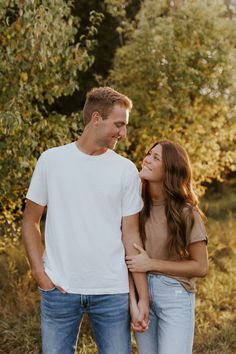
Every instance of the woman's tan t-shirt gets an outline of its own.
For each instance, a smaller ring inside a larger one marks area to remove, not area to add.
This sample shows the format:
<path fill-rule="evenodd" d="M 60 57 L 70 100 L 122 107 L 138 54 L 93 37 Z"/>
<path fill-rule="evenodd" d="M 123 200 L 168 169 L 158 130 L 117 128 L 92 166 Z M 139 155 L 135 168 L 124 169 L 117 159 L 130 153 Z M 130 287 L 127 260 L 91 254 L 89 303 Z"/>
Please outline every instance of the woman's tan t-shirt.
<path fill-rule="evenodd" d="M 167 221 L 165 213 L 165 201 L 153 201 L 153 205 L 151 209 L 150 216 L 147 221 L 145 226 L 146 234 L 147 238 L 145 244 L 145 248 L 150 258 L 158 259 L 163 260 L 179 260 L 178 258 L 168 257 L 168 240 Z M 197 211 L 193 209 L 194 223 L 190 232 L 191 219 L 188 212 L 187 206 L 184 210 L 186 217 L 187 229 L 189 244 L 200 241 L 207 241 L 207 236 L 203 221 Z M 181 282 L 185 289 L 190 292 L 196 292 L 194 278 L 178 277 L 167 275 Z M 155 272 L 150 272 L 153 274 L 159 274 L 161 273 Z"/>

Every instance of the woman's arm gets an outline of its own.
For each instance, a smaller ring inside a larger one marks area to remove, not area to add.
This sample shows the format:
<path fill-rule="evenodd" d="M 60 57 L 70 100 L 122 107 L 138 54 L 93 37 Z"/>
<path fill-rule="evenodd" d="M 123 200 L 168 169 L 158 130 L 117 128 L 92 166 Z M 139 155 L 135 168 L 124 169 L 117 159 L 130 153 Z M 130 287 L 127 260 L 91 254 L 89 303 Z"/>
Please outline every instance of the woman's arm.
<path fill-rule="evenodd" d="M 174 261 L 168 260 L 162 260 L 154 259 L 150 258 L 144 249 L 137 245 L 133 245 L 140 252 L 139 255 L 133 256 L 127 256 L 126 261 L 128 268 L 130 272 L 148 272 L 146 271 L 156 272 L 172 276 L 183 277 L 203 277 L 207 275 L 208 269 L 208 259 L 206 243 L 205 241 L 199 241 L 189 245 L 189 259 L 187 260 Z"/>

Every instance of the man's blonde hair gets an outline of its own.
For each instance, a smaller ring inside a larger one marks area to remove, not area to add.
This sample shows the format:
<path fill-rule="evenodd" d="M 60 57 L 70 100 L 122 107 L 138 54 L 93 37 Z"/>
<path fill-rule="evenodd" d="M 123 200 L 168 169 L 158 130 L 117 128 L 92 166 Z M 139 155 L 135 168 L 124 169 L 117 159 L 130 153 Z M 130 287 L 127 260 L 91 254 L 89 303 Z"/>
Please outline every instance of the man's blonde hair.
<path fill-rule="evenodd" d="M 132 108 L 132 101 L 128 97 L 109 87 L 100 87 L 98 88 L 94 88 L 86 94 L 86 99 L 85 104 L 83 110 L 83 119 L 85 126 L 90 122 L 92 115 L 96 111 L 100 113 L 103 119 L 106 119 L 114 106 L 117 104 L 129 110 L 129 112 Z"/>

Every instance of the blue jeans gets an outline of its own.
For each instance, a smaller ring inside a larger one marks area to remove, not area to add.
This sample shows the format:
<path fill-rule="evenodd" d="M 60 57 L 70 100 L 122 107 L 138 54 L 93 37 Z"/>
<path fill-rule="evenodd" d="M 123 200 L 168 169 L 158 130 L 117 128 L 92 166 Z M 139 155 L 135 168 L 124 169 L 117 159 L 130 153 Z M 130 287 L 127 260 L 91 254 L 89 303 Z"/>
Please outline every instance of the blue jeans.
<path fill-rule="evenodd" d="M 139 354 L 191 354 L 194 334 L 194 316 L 195 294 L 186 291 L 179 281 L 166 276 L 149 274 L 148 277 L 150 304 L 150 320 L 149 329 L 143 333 L 135 333 Z"/>
<path fill-rule="evenodd" d="M 42 332 L 43 354 L 75 354 L 77 339 L 83 315 L 85 312 L 88 314 L 98 349 L 100 354 L 130 354 L 131 350 L 130 333 L 130 323 L 128 299 L 128 294 L 102 295 L 95 295 L 63 294 L 57 288 L 50 291 L 44 291 L 40 290 L 41 294 L 41 322 Z"/>

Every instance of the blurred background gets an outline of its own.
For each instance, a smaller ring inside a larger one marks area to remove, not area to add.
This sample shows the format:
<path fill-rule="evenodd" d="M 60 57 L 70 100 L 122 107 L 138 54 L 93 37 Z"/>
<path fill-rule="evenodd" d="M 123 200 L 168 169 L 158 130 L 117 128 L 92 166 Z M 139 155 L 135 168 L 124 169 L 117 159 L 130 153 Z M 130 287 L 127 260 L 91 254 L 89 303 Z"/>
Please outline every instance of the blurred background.
<path fill-rule="evenodd" d="M 0 314 L 0 354 L 37 354 L 41 353 L 39 310 L 39 294 L 30 274 L 20 235 L 21 221 L 27 188 L 37 159 L 42 152 L 48 148 L 68 143 L 77 139 L 83 128 L 81 112 L 87 91 L 96 86 L 110 85 L 133 99 L 134 108 L 131 113 L 127 140 L 119 143 L 117 151 L 135 162 L 138 168 L 147 148 L 157 139 L 171 139 L 183 144 L 190 156 L 194 172 L 195 188 L 201 200 L 201 206 L 208 219 L 207 228 L 209 239 L 210 270 L 208 277 L 197 281 L 196 328 L 194 354 L 236 354 L 236 281 L 236 143 L 236 0 L 119 0 L 78 0 L 74 1 L 54 0 L 1 0 L 0 7 L 0 167 Z M 97 353 L 87 319 L 85 319 L 79 341 L 78 354 Z M 138 352 L 133 339 L 133 354 Z"/>

